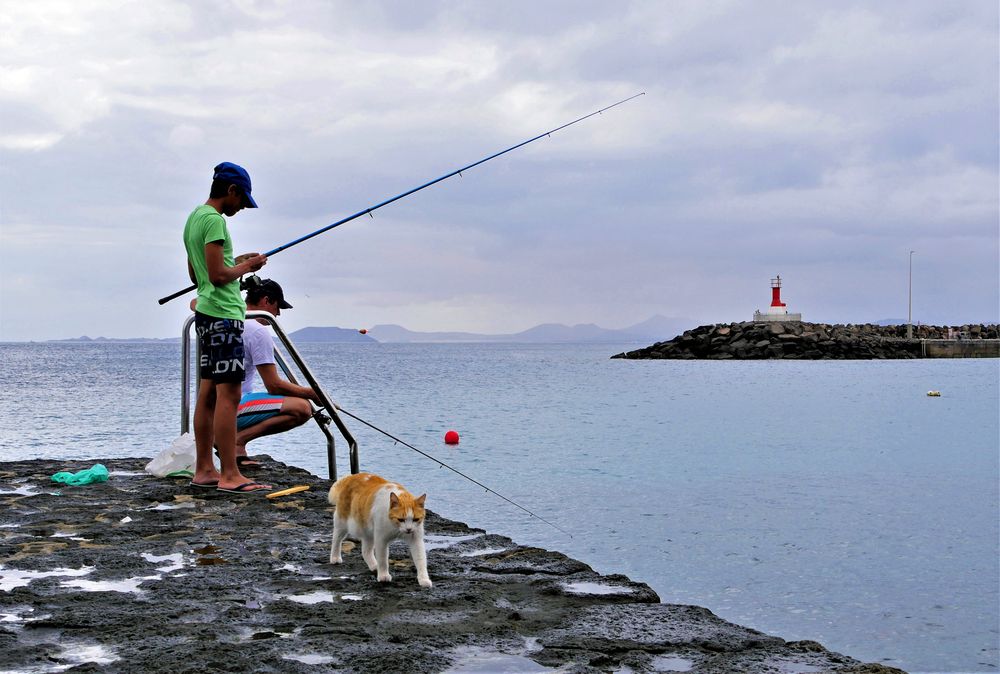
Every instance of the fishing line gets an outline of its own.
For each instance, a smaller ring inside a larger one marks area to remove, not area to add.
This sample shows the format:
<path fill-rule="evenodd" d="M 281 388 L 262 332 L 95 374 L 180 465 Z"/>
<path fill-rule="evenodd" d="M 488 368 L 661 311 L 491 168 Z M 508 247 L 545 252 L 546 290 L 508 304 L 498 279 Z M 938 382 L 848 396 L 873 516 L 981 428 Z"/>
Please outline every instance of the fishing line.
<path fill-rule="evenodd" d="M 447 179 L 502 155 L 587 119 L 645 94 L 645 91 L 634 95 L 538 135 L 532 138 L 486 157 L 379 203 L 278 247 L 263 254 L 269 257 L 293 246 L 364 215 L 370 215 L 378 209 L 430 186 Z M 197 284 L 193 284 L 188 287 L 158 300 L 158 304 L 162 305 L 197 288 Z"/>
<path fill-rule="evenodd" d="M 573 538 L 572 534 L 499 493 L 444 462 L 380 428 L 343 409 L 339 405 L 335 405 L 337 411 L 342 413 L 379 432 L 393 440 L 436 462 L 442 467 L 447 468 L 455 473 L 481 487 L 532 516 Z"/>

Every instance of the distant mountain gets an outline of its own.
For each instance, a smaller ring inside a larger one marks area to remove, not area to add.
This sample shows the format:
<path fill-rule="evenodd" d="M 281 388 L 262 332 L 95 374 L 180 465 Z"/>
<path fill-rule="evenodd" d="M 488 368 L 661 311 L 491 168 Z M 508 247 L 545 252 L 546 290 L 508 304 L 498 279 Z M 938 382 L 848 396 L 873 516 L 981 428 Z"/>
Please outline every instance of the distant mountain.
<path fill-rule="evenodd" d="M 509 336 L 511 341 L 532 342 L 569 342 L 618 341 L 614 331 L 604 329 L 592 323 L 569 326 L 553 323 L 545 323 Z"/>
<path fill-rule="evenodd" d="M 336 327 L 306 327 L 288 334 L 293 342 L 402 343 L 458 343 L 481 342 L 532 343 L 645 343 L 667 341 L 686 330 L 699 326 L 696 322 L 689 319 L 656 315 L 640 323 L 621 329 L 606 329 L 592 323 L 569 326 L 556 323 L 546 323 L 514 334 L 485 334 L 466 332 L 417 332 L 392 324 L 375 325 L 365 336 L 356 330 Z M 47 341 L 71 343 L 176 343 L 180 338 L 113 338 L 82 336 L 78 338 Z"/>
<path fill-rule="evenodd" d="M 525 343 L 608 343 L 665 341 L 690 328 L 697 327 L 697 322 L 688 319 L 663 317 L 658 315 L 635 325 L 621 329 L 606 329 L 593 324 L 579 324 L 571 326 L 552 323 L 539 325 L 521 332 L 510 334 L 484 334 L 464 332 L 422 332 L 412 331 L 397 325 L 375 325 L 368 333 L 380 342 L 400 342 L 415 343 L 438 342 L 502 342 Z"/>
<path fill-rule="evenodd" d="M 622 333 L 634 335 L 638 338 L 645 339 L 651 338 L 657 341 L 663 341 L 671 339 L 689 329 L 698 327 L 698 322 L 690 319 L 677 317 L 668 317 L 657 314 L 642 322 L 621 330 Z"/>
<path fill-rule="evenodd" d="M 371 328 L 368 333 L 378 341 L 383 343 L 404 342 L 472 342 L 495 341 L 494 336 L 464 332 L 418 332 L 409 330 L 401 326 L 393 324 L 381 324 Z"/>
<path fill-rule="evenodd" d="M 340 342 L 363 343 L 377 343 L 375 339 L 367 335 L 360 334 L 357 330 L 334 327 L 306 327 L 289 333 L 292 342 Z"/>
<path fill-rule="evenodd" d="M 173 343 L 180 342 L 180 337 L 164 338 L 113 338 L 99 337 L 93 338 L 86 336 L 82 336 L 77 338 L 57 339 L 46 340 L 47 342 L 66 343 Z"/>

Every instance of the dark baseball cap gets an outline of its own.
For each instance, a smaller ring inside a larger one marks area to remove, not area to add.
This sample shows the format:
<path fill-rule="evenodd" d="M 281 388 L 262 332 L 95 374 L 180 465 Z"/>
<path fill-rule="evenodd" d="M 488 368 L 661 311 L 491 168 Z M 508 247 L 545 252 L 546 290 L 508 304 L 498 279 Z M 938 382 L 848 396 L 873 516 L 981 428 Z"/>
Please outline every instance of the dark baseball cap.
<path fill-rule="evenodd" d="M 244 197 L 244 207 L 251 208 L 257 208 L 257 204 L 251 195 L 251 181 L 248 172 L 242 167 L 236 164 L 229 162 L 223 162 L 216 166 L 214 170 L 213 180 L 220 180 L 228 182 L 237 186 L 243 191 Z"/>
<path fill-rule="evenodd" d="M 268 297 L 277 302 L 280 309 L 289 309 L 294 308 L 284 298 L 283 291 L 280 285 L 275 281 L 268 279 L 262 279 L 256 291 L 256 293 L 263 297 Z"/>

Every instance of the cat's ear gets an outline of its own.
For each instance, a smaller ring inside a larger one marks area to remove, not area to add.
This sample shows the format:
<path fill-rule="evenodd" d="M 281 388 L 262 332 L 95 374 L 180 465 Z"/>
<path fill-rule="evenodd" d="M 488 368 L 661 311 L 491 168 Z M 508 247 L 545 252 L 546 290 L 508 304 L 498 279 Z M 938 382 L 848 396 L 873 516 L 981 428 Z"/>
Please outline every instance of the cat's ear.
<path fill-rule="evenodd" d="M 390 507 L 394 507 L 398 506 L 400 502 L 398 497 L 395 492 L 390 492 Z"/>
<path fill-rule="evenodd" d="M 426 494 L 423 494 L 416 499 L 415 498 L 415 502 L 418 506 L 423 507 L 425 502 L 426 496 Z"/>

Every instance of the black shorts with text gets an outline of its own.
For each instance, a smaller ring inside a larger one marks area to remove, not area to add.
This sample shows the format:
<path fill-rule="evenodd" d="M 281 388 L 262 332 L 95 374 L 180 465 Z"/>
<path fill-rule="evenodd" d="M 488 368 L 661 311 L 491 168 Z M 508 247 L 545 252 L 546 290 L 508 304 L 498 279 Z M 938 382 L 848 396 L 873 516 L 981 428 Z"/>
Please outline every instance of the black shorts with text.
<path fill-rule="evenodd" d="M 201 378 L 211 380 L 217 383 L 242 383 L 245 374 L 243 336 L 244 322 L 240 320 L 217 318 L 196 312 L 195 325 L 199 341 L 200 356 L 199 369 Z"/>

